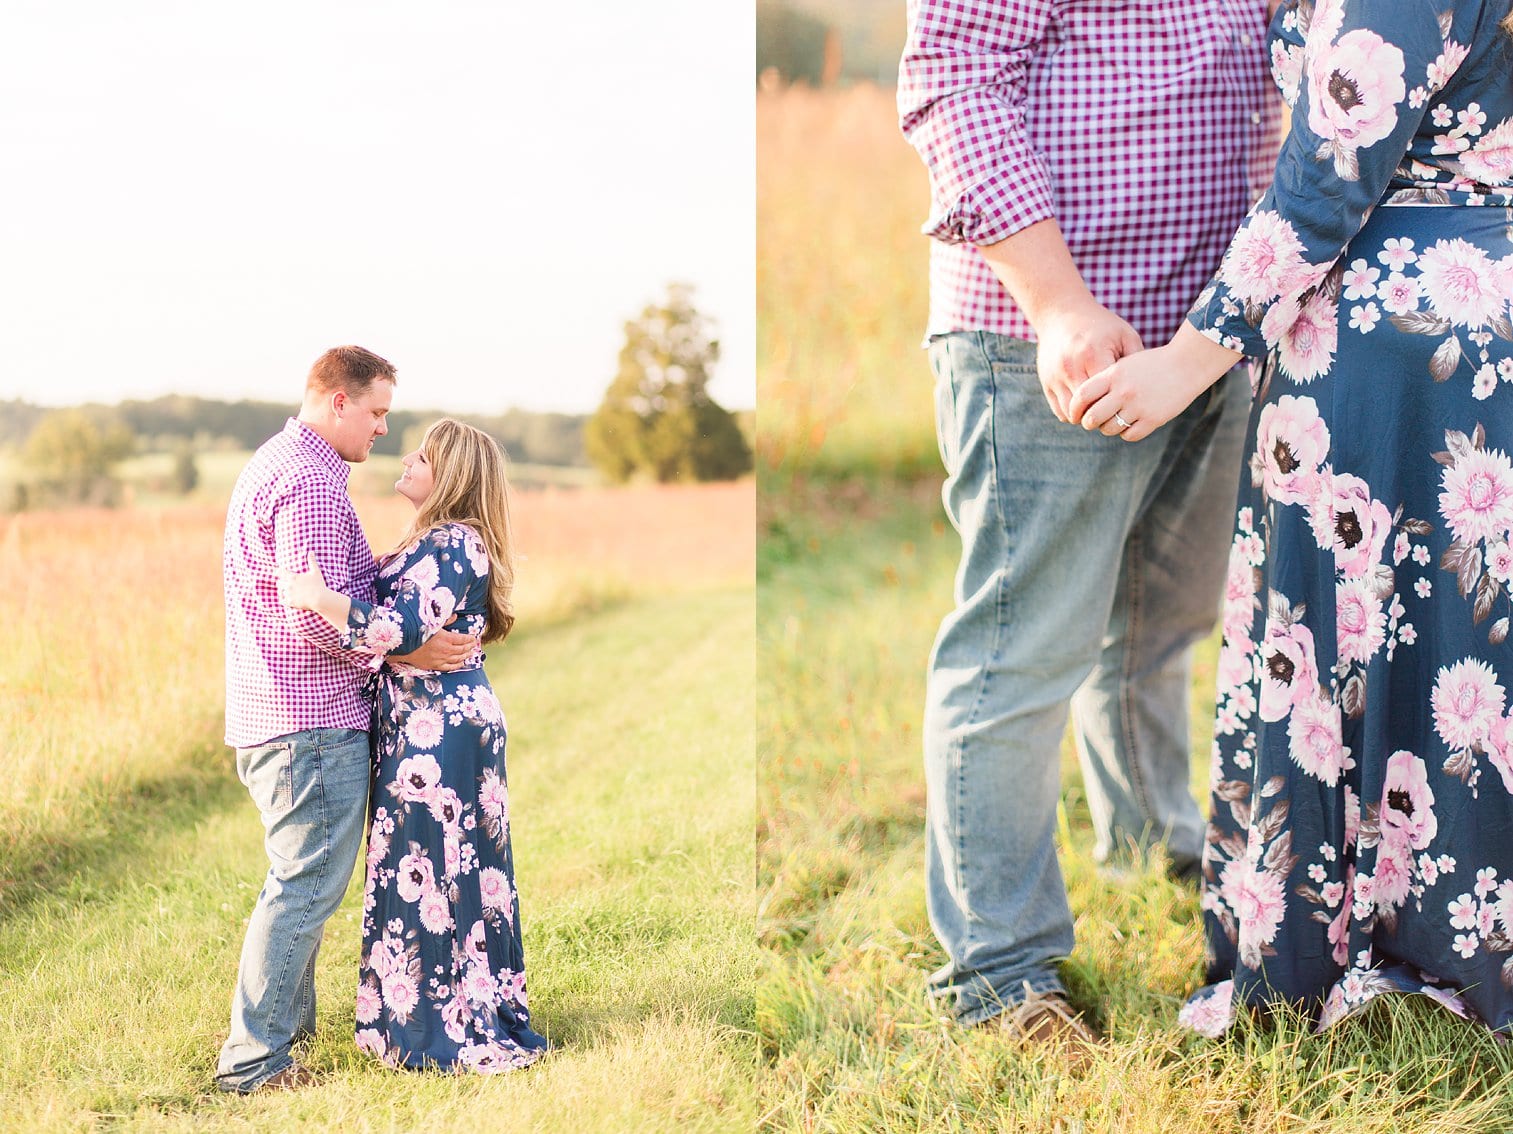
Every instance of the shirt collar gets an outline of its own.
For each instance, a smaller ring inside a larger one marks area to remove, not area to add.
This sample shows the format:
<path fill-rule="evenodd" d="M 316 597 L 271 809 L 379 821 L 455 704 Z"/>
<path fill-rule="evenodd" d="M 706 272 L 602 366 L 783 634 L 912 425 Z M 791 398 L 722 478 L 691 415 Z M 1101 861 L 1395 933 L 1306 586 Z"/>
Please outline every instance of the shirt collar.
<path fill-rule="evenodd" d="M 336 452 L 324 438 L 296 418 L 292 417 L 285 422 L 284 433 L 293 445 L 330 471 L 340 484 L 345 485 L 349 479 L 350 467 Z"/>

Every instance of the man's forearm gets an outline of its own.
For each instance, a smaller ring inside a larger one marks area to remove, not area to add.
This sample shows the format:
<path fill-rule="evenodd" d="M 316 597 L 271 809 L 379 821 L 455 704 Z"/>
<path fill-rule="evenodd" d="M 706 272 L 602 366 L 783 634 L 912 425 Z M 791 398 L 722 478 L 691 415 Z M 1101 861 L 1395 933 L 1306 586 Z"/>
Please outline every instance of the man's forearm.
<path fill-rule="evenodd" d="M 1067 311 L 1099 306 L 1076 268 L 1056 220 L 1052 218 L 1036 222 L 997 243 L 978 247 L 979 251 L 1031 324 L 1039 333 L 1046 322 Z"/>

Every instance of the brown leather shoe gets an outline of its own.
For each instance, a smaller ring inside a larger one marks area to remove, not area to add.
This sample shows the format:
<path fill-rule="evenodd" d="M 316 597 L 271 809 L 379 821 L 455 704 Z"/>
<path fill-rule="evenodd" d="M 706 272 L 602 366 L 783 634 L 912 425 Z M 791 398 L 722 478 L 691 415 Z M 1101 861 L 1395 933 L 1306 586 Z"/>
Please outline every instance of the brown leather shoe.
<path fill-rule="evenodd" d="M 1060 1049 L 1063 1057 L 1073 1070 L 1080 1070 L 1087 1064 L 1102 1041 L 1082 1020 L 1080 1016 L 1060 994 L 1036 992 L 1026 985 L 1024 999 L 984 1023 L 985 1027 L 996 1029 L 1020 1044 L 1037 1046 L 1044 1045 Z"/>
<path fill-rule="evenodd" d="M 314 1085 L 319 1081 L 316 1075 L 312 1070 L 298 1063 L 292 1063 L 291 1065 L 265 1080 L 255 1088 L 256 1091 L 271 1090 L 294 1090 Z"/>

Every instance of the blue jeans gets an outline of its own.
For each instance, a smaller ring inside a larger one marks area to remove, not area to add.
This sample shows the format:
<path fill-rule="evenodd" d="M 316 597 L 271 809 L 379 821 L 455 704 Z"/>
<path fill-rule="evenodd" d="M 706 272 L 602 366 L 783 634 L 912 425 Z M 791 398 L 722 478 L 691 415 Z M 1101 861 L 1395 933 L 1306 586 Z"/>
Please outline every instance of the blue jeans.
<path fill-rule="evenodd" d="M 1188 695 L 1191 646 L 1217 622 L 1249 397 L 1244 373 L 1236 369 L 1169 424 L 1138 444 L 1056 421 L 1037 381 L 1035 344 L 981 331 L 940 336 L 931 342 L 946 511 L 963 539 L 953 610 L 940 628 L 930 662 L 924 728 L 927 793 L 927 902 L 931 922 L 949 962 L 930 978 L 931 991 L 966 1024 L 989 1018 L 1033 991 L 1062 992 L 1057 968 L 1073 947 L 1073 925 L 1054 843 L 1059 792 L 1059 747 L 1070 708 L 1101 861 L 1125 847 L 1164 841 L 1175 869 L 1193 867 L 1201 857 L 1203 822 L 1189 789 Z"/>
<path fill-rule="evenodd" d="M 349 729 L 312 729 L 281 736 L 259 746 L 236 750 L 238 774 L 261 813 L 270 868 L 248 924 L 232 1006 L 231 1030 L 218 1058 L 217 1085 L 225 1091 L 249 1091 L 292 1064 L 293 1041 L 313 1034 L 315 1023 L 315 964 L 325 922 L 339 907 L 354 867 L 366 823 L 370 768 L 368 732 Z"/>

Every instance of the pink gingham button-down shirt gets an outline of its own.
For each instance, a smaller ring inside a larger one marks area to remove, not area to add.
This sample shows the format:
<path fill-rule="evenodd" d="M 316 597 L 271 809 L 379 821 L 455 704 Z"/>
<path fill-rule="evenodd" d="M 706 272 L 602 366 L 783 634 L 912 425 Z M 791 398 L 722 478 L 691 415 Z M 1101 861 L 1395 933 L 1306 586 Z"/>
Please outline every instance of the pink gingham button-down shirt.
<path fill-rule="evenodd" d="M 304 571 L 312 549 L 329 587 L 370 604 L 375 598 L 376 564 L 347 492 L 348 466 L 320 435 L 291 417 L 283 430 L 258 449 L 238 478 L 228 510 L 223 547 L 223 571 L 226 614 L 226 744 L 247 748 L 281 735 L 313 728 L 369 729 L 370 707 L 361 690 L 367 676 L 382 664 L 382 657 L 341 648 L 341 634 L 314 612 L 290 610 L 278 599 L 276 565 Z"/>
<path fill-rule="evenodd" d="M 929 166 L 932 210 L 923 231 L 931 237 L 929 335 L 982 329 L 1034 341 L 1034 330 L 977 250 L 1044 219 L 1056 218 L 1075 263 L 1096 299 L 1132 324 L 1150 347 L 1167 341 L 1211 276 L 1250 205 L 1267 188 L 1280 139 L 1280 103 L 1270 82 L 1264 51 L 1267 0 L 908 0 L 909 34 L 901 64 L 898 100 L 902 129 Z"/>

